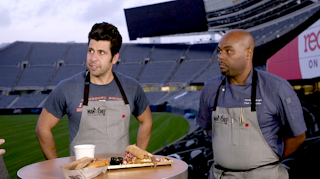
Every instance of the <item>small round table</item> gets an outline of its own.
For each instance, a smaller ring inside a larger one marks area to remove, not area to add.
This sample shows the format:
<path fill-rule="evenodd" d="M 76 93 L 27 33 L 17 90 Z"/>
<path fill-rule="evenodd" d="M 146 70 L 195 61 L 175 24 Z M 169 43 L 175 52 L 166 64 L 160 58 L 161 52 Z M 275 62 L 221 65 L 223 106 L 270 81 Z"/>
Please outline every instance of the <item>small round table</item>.
<path fill-rule="evenodd" d="M 175 162 L 171 165 L 168 165 L 153 167 L 125 168 L 126 169 L 115 169 L 109 170 L 105 173 L 95 178 L 96 179 L 129 179 L 159 179 L 163 178 L 180 179 L 188 179 L 188 165 L 183 161 L 175 158 L 164 156 L 157 155 L 154 157 L 165 157 L 173 160 Z M 71 157 L 67 157 L 48 160 L 28 165 L 20 169 L 17 173 L 18 177 L 22 179 L 65 179 L 64 175 L 60 166 L 75 161 L 75 157 L 73 156 Z M 95 155 L 95 158 L 107 158 L 119 156 L 125 156 L 122 154 L 102 154 L 100 155 Z"/>

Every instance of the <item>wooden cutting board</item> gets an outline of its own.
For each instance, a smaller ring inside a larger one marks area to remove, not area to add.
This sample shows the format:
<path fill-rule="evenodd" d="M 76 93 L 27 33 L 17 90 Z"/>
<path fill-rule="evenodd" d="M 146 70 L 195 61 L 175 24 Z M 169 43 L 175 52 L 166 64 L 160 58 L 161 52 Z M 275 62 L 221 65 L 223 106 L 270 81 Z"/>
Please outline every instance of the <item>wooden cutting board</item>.
<path fill-rule="evenodd" d="M 152 166 L 151 167 L 155 165 L 152 163 L 143 163 L 141 164 L 134 164 L 118 165 L 110 165 L 109 164 L 108 169 L 118 169 L 129 168 L 144 167 L 148 167 Z M 158 161 L 157 166 L 167 165 L 170 165 L 174 163 L 174 161 L 172 160 L 165 162 L 159 162 Z"/>

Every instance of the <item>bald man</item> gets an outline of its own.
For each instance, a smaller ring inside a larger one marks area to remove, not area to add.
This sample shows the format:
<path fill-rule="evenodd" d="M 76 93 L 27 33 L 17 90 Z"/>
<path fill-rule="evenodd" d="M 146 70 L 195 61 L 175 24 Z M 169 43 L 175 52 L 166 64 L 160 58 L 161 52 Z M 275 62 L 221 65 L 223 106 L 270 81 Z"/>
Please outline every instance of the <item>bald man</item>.
<path fill-rule="evenodd" d="M 212 145 L 214 153 L 214 163 L 211 168 L 209 178 L 222 179 L 240 178 L 253 179 L 267 178 L 270 179 L 284 179 L 288 178 L 288 174 L 285 168 L 279 164 L 280 160 L 290 155 L 301 145 L 305 138 L 306 125 L 304 121 L 302 109 L 298 98 L 290 84 L 284 79 L 272 74 L 266 72 L 253 69 L 252 61 L 254 48 L 254 40 L 251 34 L 243 30 L 231 30 L 222 37 L 218 46 L 221 74 L 207 82 L 202 91 L 200 99 L 200 105 L 196 122 L 208 132 L 212 131 Z"/>

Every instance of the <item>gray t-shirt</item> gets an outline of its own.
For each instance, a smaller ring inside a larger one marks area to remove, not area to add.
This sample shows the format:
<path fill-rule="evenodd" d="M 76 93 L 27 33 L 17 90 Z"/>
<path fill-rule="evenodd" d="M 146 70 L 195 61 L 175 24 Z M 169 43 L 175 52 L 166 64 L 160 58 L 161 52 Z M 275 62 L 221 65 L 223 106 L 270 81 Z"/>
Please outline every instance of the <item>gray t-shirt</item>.
<path fill-rule="evenodd" d="M 2 155 L 0 155 L 0 179 L 10 179 L 10 177 L 5 165 Z"/>
<path fill-rule="evenodd" d="M 76 135 L 78 131 L 81 117 L 82 105 L 84 94 L 85 70 L 67 79 L 61 81 L 47 98 L 44 107 L 47 111 L 56 117 L 60 118 L 67 113 L 69 121 L 70 137 L 70 143 Z M 140 116 L 146 109 L 149 103 L 149 102 L 143 90 L 138 82 L 134 79 L 126 76 L 120 73 L 115 72 L 122 86 L 128 100 L 130 107 L 131 113 L 135 116 Z M 123 100 L 119 88 L 114 79 L 112 82 L 106 85 L 96 85 L 91 83 L 89 89 L 89 101 L 110 100 Z"/>

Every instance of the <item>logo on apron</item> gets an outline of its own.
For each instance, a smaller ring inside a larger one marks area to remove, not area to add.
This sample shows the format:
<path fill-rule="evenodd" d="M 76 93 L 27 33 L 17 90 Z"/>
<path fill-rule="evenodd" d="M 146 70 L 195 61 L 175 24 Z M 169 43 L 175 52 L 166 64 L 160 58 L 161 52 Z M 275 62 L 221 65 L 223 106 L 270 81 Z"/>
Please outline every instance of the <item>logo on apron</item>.
<path fill-rule="evenodd" d="M 227 124 L 228 120 L 228 117 L 224 117 L 223 115 L 220 116 L 218 115 L 213 117 L 214 121 L 214 123 L 222 123 Z"/>
<path fill-rule="evenodd" d="M 87 111 L 87 115 L 90 116 L 105 116 L 106 110 L 106 108 L 99 108 L 101 107 L 97 108 L 93 107 L 95 108 L 89 109 Z"/>

